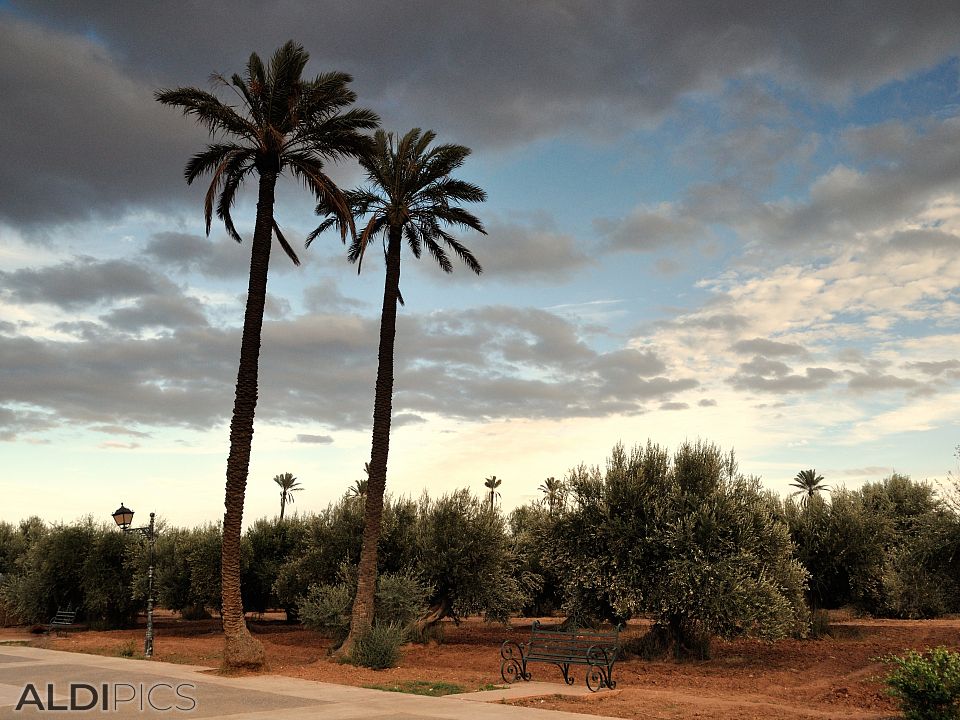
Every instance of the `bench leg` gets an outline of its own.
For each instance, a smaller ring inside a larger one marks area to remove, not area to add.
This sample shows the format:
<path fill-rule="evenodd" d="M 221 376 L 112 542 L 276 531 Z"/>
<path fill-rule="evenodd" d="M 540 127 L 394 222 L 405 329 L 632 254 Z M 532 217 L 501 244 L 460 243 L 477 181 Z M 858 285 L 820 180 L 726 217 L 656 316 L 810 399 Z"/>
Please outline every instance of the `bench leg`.
<path fill-rule="evenodd" d="M 612 666 L 596 665 L 590 665 L 586 675 L 586 684 L 591 691 L 595 692 L 604 687 L 608 688 L 612 690 L 616 687 L 616 682 L 612 680 Z"/>
<path fill-rule="evenodd" d="M 501 677 L 506 683 L 511 684 L 518 679 L 529 681 L 531 676 L 527 669 L 527 660 L 523 647 L 511 641 L 506 641 L 501 648 Z"/>
<path fill-rule="evenodd" d="M 570 664 L 565 663 L 560 665 L 565 683 L 568 685 L 574 685 L 575 679 L 569 674 Z"/>

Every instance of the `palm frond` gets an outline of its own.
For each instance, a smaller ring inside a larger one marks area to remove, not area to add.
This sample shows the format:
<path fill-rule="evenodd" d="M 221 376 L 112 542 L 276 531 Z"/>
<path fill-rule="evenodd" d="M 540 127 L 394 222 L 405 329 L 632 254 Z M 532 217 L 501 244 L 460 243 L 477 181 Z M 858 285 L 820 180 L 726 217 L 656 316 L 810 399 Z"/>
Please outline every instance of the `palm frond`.
<path fill-rule="evenodd" d="M 160 90 L 155 93 L 155 98 L 163 104 L 179 107 L 186 116 L 192 115 L 213 134 L 223 132 L 256 141 L 258 133 L 255 127 L 247 120 L 242 117 L 232 108 L 224 104 L 213 94 L 196 88 L 180 87 L 172 90 Z"/>
<path fill-rule="evenodd" d="M 299 267 L 301 263 L 295 252 L 283 235 L 275 219 L 273 221 L 273 229 L 278 241 L 282 248 L 294 264 L 295 266 Z"/>

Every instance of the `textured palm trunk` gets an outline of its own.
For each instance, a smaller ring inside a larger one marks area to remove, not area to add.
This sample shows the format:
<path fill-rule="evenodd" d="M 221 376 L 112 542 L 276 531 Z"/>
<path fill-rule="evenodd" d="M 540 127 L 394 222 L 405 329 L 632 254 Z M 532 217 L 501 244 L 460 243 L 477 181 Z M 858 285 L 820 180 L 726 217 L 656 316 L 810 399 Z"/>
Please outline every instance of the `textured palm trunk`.
<path fill-rule="evenodd" d="M 350 633 L 337 653 L 343 655 L 350 653 L 357 638 L 372 625 L 374 616 L 374 603 L 377 572 L 377 554 L 383 508 L 391 426 L 394 373 L 394 353 L 401 256 L 401 227 L 390 227 L 389 234 L 386 273 L 382 310 L 375 396 L 371 454 L 365 503 L 363 543 L 358 571 L 357 590 L 353 606 Z"/>
<path fill-rule="evenodd" d="M 285 506 L 285 494 L 283 491 L 281 494 L 281 503 L 280 516 L 280 520 L 283 520 L 284 516 Z"/>
<path fill-rule="evenodd" d="M 261 643 L 250 635 L 245 623 L 240 586 L 240 554 L 241 528 L 253 433 L 254 418 L 258 397 L 258 365 L 271 243 L 276 173 L 261 171 L 255 228 L 252 245 L 249 283 L 244 321 L 234 410 L 230 428 L 230 449 L 227 464 L 222 550 L 222 620 L 225 637 L 224 664 L 230 667 L 261 667 L 264 661 L 264 651 Z"/>

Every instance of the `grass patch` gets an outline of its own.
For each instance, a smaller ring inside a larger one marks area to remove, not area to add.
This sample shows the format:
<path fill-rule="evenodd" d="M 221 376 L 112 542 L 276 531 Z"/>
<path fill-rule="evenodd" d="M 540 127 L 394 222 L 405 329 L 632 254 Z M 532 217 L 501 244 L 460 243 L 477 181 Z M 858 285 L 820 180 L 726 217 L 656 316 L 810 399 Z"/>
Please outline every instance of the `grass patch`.
<path fill-rule="evenodd" d="M 390 692 L 398 692 L 435 697 L 466 692 L 464 687 L 453 683 L 443 682 L 431 682 L 419 680 L 414 680 L 388 684 L 365 685 L 366 688 Z"/>
<path fill-rule="evenodd" d="M 478 692 L 479 692 L 506 689 L 510 686 L 502 684 L 494 684 L 488 683 L 482 685 L 478 688 Z"/>
<path fill-rule="evenodd" d="M 31 645 L 31 641 L 25 640 L 8 640 L 4 641 L 0 641 L 0 646 L 15 647 L 27 647 Z"/>

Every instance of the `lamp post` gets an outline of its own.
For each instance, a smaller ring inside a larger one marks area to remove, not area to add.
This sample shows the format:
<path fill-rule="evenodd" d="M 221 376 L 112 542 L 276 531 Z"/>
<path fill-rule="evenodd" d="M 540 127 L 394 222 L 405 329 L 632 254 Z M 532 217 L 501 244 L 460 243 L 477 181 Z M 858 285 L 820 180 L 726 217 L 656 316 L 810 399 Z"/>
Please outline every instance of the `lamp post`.
<path fill-rule="evenodd" d="M 148 591 L 147 602 L 147 624 L 144 648 L 145 659 L 153 656 L 153 587 L 155 552 L 155 514 L 151 511 L 149 525 L 140 527 L 131 527 L 134 512 L 122 504 L 112 515 L 116 523 L 124 533 L 140 533 L 148 539 L 149 545 Z"/>

